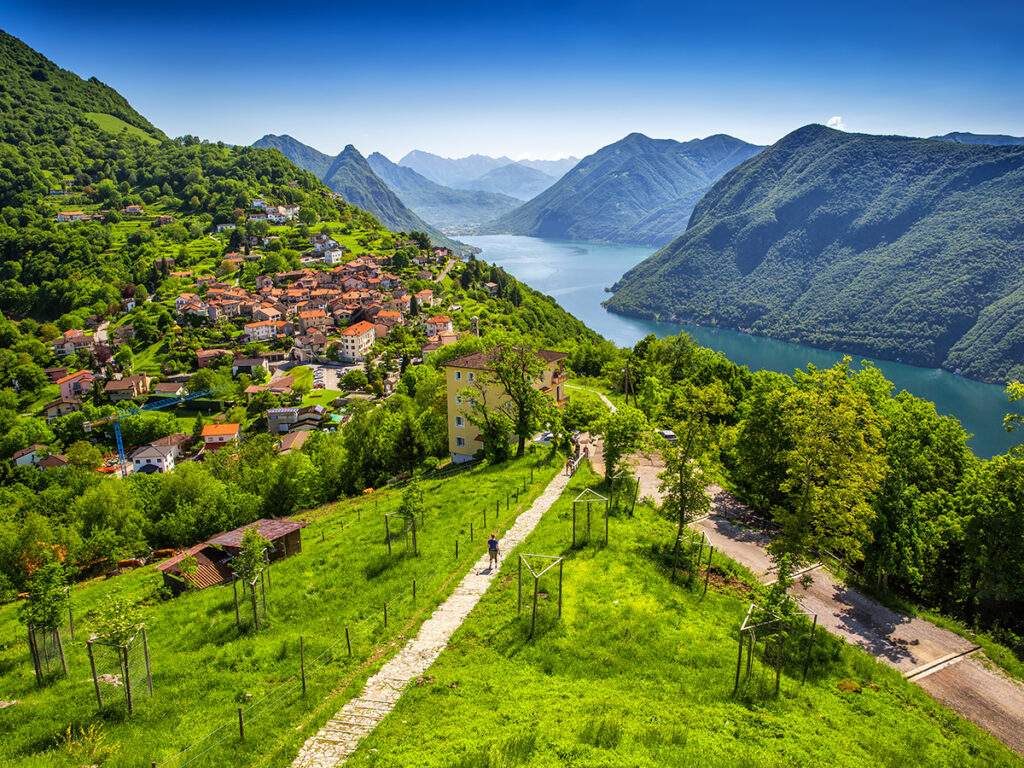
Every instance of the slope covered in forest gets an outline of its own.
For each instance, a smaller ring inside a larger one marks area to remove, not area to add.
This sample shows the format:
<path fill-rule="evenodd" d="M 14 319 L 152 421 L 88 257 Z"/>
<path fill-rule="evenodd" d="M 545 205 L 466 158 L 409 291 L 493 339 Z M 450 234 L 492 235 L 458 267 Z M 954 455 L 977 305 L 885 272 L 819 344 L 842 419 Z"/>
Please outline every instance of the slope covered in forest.
<path fill-rule="evenodd" d="M 585 158 L 555 184 L 521 207 L 487 226 L 488 232 L 568 239 L 663 245 L 684 231 L 693 207 L 707 189 L 728 170 L 762 149 L 729 136 L 719 135 L 683 143 L 672 140 L 656 140 L 638 133 L 634 133 Z"/>
<path fill-rule="evenodd" d="M 928 366 L 942 366 L 982 380 L 999 382 L 1024 375 L 1024 224 L 1024 147 L 967 144 L 900 137 L 848 134 L 813 124 L 799 129 L 726 175 L 697 205 L 686 233 L 623 276 L 606 306 L 621 313 L 751 329 L 778 338 Z"/>

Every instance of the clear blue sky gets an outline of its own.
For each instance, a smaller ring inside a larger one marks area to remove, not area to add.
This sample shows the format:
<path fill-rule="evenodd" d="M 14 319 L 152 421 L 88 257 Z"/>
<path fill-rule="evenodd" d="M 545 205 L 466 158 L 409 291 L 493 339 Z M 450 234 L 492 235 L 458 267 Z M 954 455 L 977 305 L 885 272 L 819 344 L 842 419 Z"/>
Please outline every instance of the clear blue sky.
<path fill-rule="evenodd" d="M 1018 0 L 842 2 L 649 2 L 384 2 L 307 4 L 303 3 L 73 3 L 0 0 L 0 26 L 66 68 L 111 84 L 168 135 L 193 134 L 234 143 L 249 143 L 266 133 L 287 133 L 332 155 L 351 142 L 366 154 L 377 150 L 396 160 L 414 147 L 450 157 L 474 153 L 547 158 L 587 154 L 633 131 L 682 140 L 725 132 L 756 143 L 769 143 L 801 125 L 838 118 L 848 131 L 926 136 L 955 130 L 1024 135 L 1024 3 Z"/>

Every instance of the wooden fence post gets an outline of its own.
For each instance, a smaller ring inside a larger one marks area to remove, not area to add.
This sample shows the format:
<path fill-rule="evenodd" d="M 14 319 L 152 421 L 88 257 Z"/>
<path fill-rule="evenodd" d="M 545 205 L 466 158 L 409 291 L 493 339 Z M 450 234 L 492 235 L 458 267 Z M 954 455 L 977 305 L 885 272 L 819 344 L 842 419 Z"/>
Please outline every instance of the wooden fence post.
<path fill-rule="evenodd" d="M 243 708 L 240 705 L 237 709 L 240 736 L 240 740 L 244 741 L 245 736 L 244 733 Z"/>
<path fill-rule="evenodd" d="M 389 557 L 392 553 L 392 549 L 389 525 L 389 520 L 387 516 L 385 516 L 386 536 L 386 540 L 388 551 Z"/>
<path fill-rule="evenodd" d="M 457 536 L 455 539 L 455 556 L 457 560 L 459 556 L 459 542 Z"/>
<path fill-rule="evenodd" d="M 148 648 L 148 639 L 145 628 L 141 629 L 142 635 L 148 686 L 150 696 L 152 697 L 153 691 L 151 664 Z"/>
<path fill-rule="evenodd" d="M 99 708 L 102 708 L 102 699 L 101 692 L 96 672 L 96 668 L 94 658 L 92 644 L 91 642 L 87 642 L 87 646 L 90 663 L 93 676 L 93 679 Z"/>
<path fill-rule="evenodd" d="M 131 688 L 131 684 L 128 655 L 128 646 L 121 646 L 120 649 L 123 660 L 123 680 L 129 714 L 133 714 L 133 701 Z"/>
<path fill-rule="evenodd" d="M 306 696 L 307 688 L 306 671 L 304 661 L 304 646 L 303 637 L 300 635 L 300 664 L 302 685 L 303 695 Z"/>
<path fill-rule="evenodd" d="M 348 656 L 351 657 L 352 655 L 352 651 L 349 630 L 348 626 L 345 629 L 345 634 Z"/>
<path fill-rule="evenodd" d="M 388 621 L 387 612 L 387 604 L 386 601 L 383 605 L 383 612 L 384 626 L 386 629 Z"/>

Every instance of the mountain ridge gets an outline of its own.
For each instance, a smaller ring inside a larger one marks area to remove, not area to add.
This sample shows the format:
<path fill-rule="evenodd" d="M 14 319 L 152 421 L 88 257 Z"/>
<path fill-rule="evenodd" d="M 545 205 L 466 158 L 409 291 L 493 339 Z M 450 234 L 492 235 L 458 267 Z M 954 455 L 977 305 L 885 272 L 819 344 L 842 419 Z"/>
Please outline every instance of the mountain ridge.
<path fill-rule="evenodd" d="M 411 211 L 394 192 L 376 174 L 361 153 L 350 143 L 334 158 L 300 142 L 287 134 L 280 136 L 267 134 L 252 144 L 256 147 L 276 149 L 298 166 L 315 174 L 332 190 L 343 197 L 347 202 L 372 214 L 387 228 L 393 231 L 423 231 L 428 233 L 435 244 L 466 251 L 465 245 L 452 240 Z M 324 167 L 326 158 L 331 161 Z"/>
<path fill-rule="evenodd" d="M 520 205 L 521 201 L 505 195 L 483 191 L 459 190 L 441 185 L 423 176 L 411 168 L 395 164 L 378 151 L 367 157 L 367 161 L 376 174 L 392 189 L 407 206 L 425 220 L 442 229 L 454 232 L 476 226 L 512 210 Z"/>
<path fill-rule="evenodd" d="M 1024 224 L 1011 213 L 1024 208 L 1024 147 L 967 144 L 912 138 L 843 133 L 817 124 L 800 128 L 726 174 L 697 204 L 685 233 L 620 278 L 606 307 L 626 314 L 748 329 L 777 338 L 825 348 L 838 348 L 919 365 L 940 366 L 989 382 L 1024 376 L 1024 262 Z"/>
<path fill-rule="evenodd" d="M 570 239 L 663 245 L 685 230 L 692 208 L 708 188 L 730 168 L 760 151 L 761 147 L 721 134 L 685 142 L 668 139 L 656 139 L 634 132 L 582 159 L 552 186 L 516 210 L 484 226 L 486 232 Z"/>

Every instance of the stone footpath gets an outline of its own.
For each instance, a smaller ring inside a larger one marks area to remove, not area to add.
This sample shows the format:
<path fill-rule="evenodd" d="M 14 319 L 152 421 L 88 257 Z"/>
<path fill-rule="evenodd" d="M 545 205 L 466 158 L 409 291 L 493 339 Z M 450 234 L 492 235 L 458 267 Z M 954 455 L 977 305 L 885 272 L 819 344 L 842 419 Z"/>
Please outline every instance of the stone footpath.
<path fill-rule="evenodd" d="M 410 682 L 424 674 L 445 648 L 448 641 L 492 583 L 498 572 L 488 567 L 488 556 L 485 551 L 450 597 L 425 621 L 416 635 L 368 681 L 360 697 L 349 702 L 313 736 L 308 739 L 292 764 L 293 768 L 332 768 L 341 764 L 355 751 L 362 739 L 370 733 L 393 708 Z M 499 542 L 503 560 L 532 532 L 541 518 L 559 497 L 570 479 L 561 472 L 552 481 L 528 510 L 522 513 Z"/>

